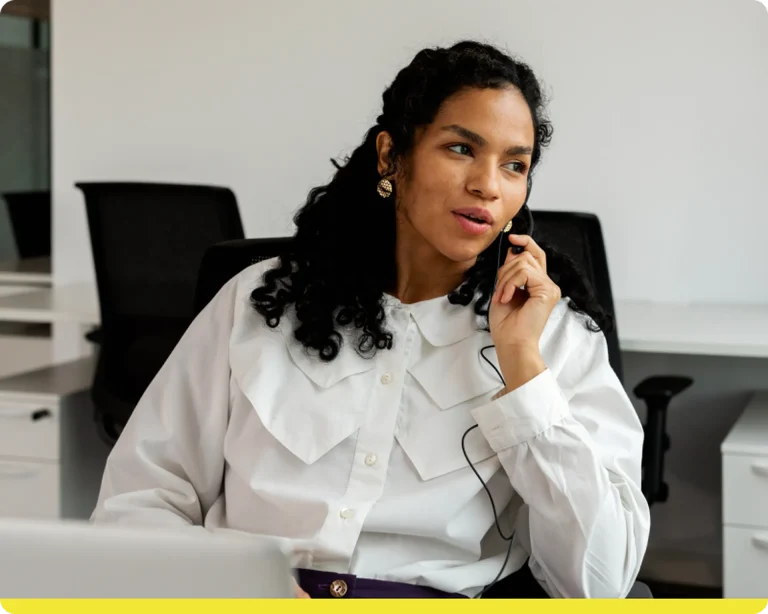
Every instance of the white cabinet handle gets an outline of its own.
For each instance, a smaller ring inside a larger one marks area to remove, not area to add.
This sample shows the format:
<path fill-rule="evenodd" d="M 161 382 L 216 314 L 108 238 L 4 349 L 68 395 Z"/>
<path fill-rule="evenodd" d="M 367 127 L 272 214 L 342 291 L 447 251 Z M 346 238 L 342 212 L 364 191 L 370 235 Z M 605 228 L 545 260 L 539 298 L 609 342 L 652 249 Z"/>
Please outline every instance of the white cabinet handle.
<path fill-rule="evenodd" d="M 768 550 L 768 534 L 762 536 L 756 535 L 752 537 L 752 541 L 755 546 L 763 550 Z"/>
<path fill-rule="evenodd" d="M 752 464 L 751 469 L 754 474 L 760 477 L 768 478 L 768 464 L 764 463 L 762 464 Z"/>
<path fill-rule="evenodd" d="M 0 478 L 24 478 L 33 477 L 39 473 L 39 468 L 21 465 L 10 464 L 6 465 L 0 464 Z"/>

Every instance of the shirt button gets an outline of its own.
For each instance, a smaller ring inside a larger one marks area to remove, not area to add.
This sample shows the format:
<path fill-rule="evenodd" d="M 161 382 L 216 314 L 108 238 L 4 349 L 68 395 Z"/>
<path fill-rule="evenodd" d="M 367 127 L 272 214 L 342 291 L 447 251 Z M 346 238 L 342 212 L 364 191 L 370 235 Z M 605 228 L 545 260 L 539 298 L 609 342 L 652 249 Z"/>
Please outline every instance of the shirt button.
<path fill-rule="evenodd" d="M 382 375 L 381 380 L 382 384 L 387 384 L 391 383 L 392 379 L 392 375 L 390 373 L 386 373 Z"/>
<path fill-rule="evenodd" d="M 370 467 L 374 466 L 377 462 L 377 456 L 374 454 L 370 454 L 366 456 L 365 460 L 365 464 Z"/>
<path fill-rule="evenodd" d="M 348 591 L 348 587 L 347 583 L 343 580 L 337 579 L 332 582 L 329 588 L 329 591 L 332 597 L 337 598 L 342 598 L 346 595 Z"/>
<path fill-rule="evenodd" d="M 341 509 L 340 516 L 341 518 L 346 520 L 351 519 L 353 518 L 355 514 L 354 510 L 346 508 L 342 510 Z"/>

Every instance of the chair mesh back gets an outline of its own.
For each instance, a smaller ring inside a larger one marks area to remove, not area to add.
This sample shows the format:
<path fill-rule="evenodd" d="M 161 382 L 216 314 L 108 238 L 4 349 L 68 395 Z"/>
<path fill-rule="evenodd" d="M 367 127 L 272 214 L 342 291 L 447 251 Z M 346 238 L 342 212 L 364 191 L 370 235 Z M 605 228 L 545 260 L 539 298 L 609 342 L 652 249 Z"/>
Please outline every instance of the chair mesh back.
<path fill-rule="evenodd" d="M 46 257 L 51 257 L 51 191 L 31 191 L 2 194 L 6 204 L 19 258 L 24 259 Z"/>
<path fill-rule="evenodd" d="M 177 343 L 194 317 L 194 294 L 199 266 L 206 249 L 212 244 L 244 236 L 236 198 L 229 189 L 207 186 L 139 183 L 77 183 L 85 198 L 101 312 L 101 349 L 94 390 L 94 402 L 114 406 L 119 402 L 135 404 Z"/>
<path fill-rule="evenodd" d="M 615 313 L 606 252 L 600 222 L 596 215 L 591 214 L 555 211 L 539 211 L 533 213 L 535 221 L 535 238 L 550 245 L 558 251 L 570 256 L 578 265 L 586 276 L 603 308 L 615 317 Z M 605 332 L 609 350 L 610 363 L 620 379 L 624 379 L 618 335 L 615 329 Z"/>
<path fill-rule="evenodd" d="M 237 241 L 229 241 L 210 247 L 206 253 L 200 268 L 195 300 L 195 310 L 199 313 L 228 281 L 246 268 L 259 262 L 279 256 L 287 250 L 292 240 L 290 237 L 280 238 L 246 239 Z"/>
<path fill-rule="evenodd" d="M 228 189 L 219 187 L 135 183 L 81 184 L 77 185 L 83 192 L 85 197 L 100 299 L 109 312 L 104 314 L 108 318 L 113 316 L 159 318 L 190 318 L 193 314 L 194 289 L 201 260 L 207 248 L 215 243 L 244 236 L 235 195 Z"/>

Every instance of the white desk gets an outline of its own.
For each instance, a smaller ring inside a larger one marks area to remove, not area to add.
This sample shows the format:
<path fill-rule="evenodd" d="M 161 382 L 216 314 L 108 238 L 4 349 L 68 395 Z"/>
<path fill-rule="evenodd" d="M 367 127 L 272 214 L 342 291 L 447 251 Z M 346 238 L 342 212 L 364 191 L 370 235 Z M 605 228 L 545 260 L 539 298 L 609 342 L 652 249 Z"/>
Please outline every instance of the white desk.
<path fill-rule="evenodd" d="M 0 321 L 10 323 L 57 324 L 57 346 L 50 336 L 46 339 L 0 336 L 0 376 L 17 372 L 24 366 L 41 367 L 50 363 L 90 355 L 92 348 L 85 338 L 87 330 L 100 323 L 99 305 L 95 286 L 86 283 L 35 289 L 0 285 Z"/>
<path fill-rule="evenodd" d="M 23 260 L 0 262 L 0 284 L 47 286 L 52 285 L 51 261 L 50 258 L 36 258 Z"/>
<path fill-rule="evenodd" d="M 716 356 L 768 358 L 768 305 L 737 305 L 673 304 L 626 301 L 617 301 L 615 305 L 620 347 L 623 351 L 676 354 L 691 354 Z"/>
<path fill-rule="evenodd" d="M 48 323 L 63 322 L 75 323 L 85 325 L 96 325 L 100 323 L 100 314 L 97 293 L 94 285 L 85 283 L 32 290 L 0 297 L 0 321 Z"/>

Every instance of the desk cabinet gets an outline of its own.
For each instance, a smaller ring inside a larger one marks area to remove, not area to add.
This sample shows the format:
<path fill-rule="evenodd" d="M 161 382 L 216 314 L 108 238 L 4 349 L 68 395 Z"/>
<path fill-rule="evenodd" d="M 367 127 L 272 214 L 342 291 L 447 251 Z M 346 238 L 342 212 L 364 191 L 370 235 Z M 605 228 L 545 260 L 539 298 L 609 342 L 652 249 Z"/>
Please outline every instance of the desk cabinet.
<path fill-rule="evenodd" d="M 95 506 L 109 446 L 98 437 L 89 392 L 93 376 L 94 360 L 89 358 L 44 368 L 0 380 L 0 516 L 45 519 L 70 518 L 87 519 Z"/>
<path fill-rule="evenodd" d="M 768 594 L 768 392 L 755 394 L 721 446 L 723 477 L 723 526 L 724 598 L 765 598 Z"/>

